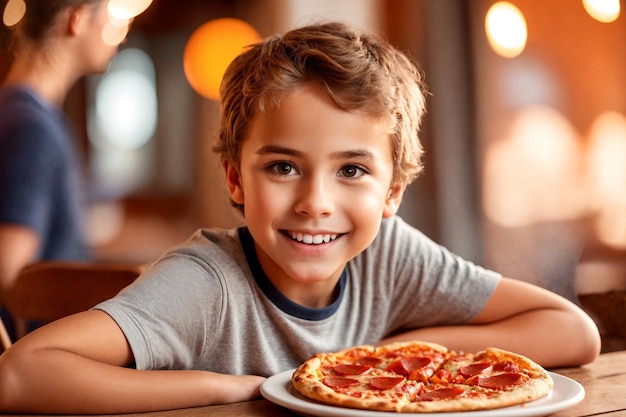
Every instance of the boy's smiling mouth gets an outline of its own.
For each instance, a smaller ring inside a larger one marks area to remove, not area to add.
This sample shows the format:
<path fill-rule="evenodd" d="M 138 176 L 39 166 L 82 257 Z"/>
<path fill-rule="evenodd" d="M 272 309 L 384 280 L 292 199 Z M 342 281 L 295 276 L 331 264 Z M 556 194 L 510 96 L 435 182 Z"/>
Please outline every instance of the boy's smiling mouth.
<path fill-rule="evenodd" d="M 334 240 L 338 237 L 338 234 L 312 234 L 297 232 L 292 232 L 286 231 L 285 234 L 295 241 L 306 244 L 317 245 L 330 242 Z"/>

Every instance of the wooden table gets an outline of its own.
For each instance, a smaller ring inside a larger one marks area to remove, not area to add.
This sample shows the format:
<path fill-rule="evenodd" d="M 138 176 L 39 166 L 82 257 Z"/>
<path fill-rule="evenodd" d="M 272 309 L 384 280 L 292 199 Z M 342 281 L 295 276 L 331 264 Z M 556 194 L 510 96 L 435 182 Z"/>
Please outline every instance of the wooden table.
<path fill-rule="evenodd" d="M 556 373 L 566 376 L 581 383 L 585 389 L 586 394 L 583 401 L 567 409 L 550 415 L 552 417 L 611 416 L 611 417 L 626 416 L 626 351 L 602 354 L 594 363 L 580 367 L 573 368 L 553 369 Z M 231 404 L 139 414 L 125 414 L 124 417 L 245 417 L 295 417 L 300 415 L 260 398 L 260 400 Z"/>

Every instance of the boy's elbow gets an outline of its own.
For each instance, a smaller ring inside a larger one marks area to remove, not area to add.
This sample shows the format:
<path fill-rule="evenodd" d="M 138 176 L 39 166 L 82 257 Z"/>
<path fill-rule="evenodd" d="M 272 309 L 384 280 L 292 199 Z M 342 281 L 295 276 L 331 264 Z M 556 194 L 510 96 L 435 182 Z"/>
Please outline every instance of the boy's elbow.
<path fill-rule="evenodd" d="M 587 336 L 585 341 L 581 344 L 582 348 L 580 354 L 580 361 L 579 365 L 589 364 L 597 359 L 601 351 L 602 344 L 600 334 L 598 329 L 596 325 L 589 319 L 591 322 L 587 331 Z"/>
<path fill-rule="evenodd" d="M 595 361 L 598 357 L 601 351 L 602 342 L 598 328 L 591 318 L 585 313 L 581 311 L 579 312 L 580 321 L 572 333 L 571 343 L 568 345 L 571 347 L 565 350 L 571 352 L 571 366 L 581 366 Z"/>
<path fill-rule="evenodd" d="M 546 339 L 539 344 L 540 350 L 538 357 L 543 357 L 539 362 L 542 366 L 549 368 L 557 368 L 581 366 L 596 361 L 601 351 L 601 340 L 598 328 L 591 318 L 582 310 L 572 305 L 569 309 L 559 311 L 559 319 L 546 328 L 543 334 Z"/>

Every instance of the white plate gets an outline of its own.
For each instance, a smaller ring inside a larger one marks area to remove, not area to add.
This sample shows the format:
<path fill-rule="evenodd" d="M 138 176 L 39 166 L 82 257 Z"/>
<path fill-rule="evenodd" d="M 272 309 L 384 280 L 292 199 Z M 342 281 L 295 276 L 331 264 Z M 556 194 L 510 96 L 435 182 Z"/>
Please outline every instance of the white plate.
<path fill-rule="evenodd" d="M 564 376 L 550 372 L 554 382 L 554 388 L 548 396 L 522 405 L 513 406 L 492 410 L 464 412 L 436 413 L 398 413 L 399 416 L 440 417 L 475 417 L 482 416 L 517 417 L 526 417 L 545 416 L 569 407 L 582 401 L 585 395 L 584 388 L 578 382 Z M 261 394 L 270 401 L 300 414 L 309 416 L 328 417 L 388 417 L 397 413 L 364 410 L 336 407 L 319 403 L 302 396 L 293 387 L 290 380 L 294 370 L 289 370 L 268 378 L 261 387 Z"/>

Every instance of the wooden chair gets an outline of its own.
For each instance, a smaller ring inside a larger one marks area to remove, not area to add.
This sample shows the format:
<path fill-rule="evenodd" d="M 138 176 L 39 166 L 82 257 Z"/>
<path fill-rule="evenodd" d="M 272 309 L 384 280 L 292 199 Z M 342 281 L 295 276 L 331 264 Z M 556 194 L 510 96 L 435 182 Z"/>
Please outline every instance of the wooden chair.
<path fill-rule="evenodd" d="M 142 270 L 142 266 L 129 264 L 90 263 L 73 262 L 43 261 L 26 266 L 20 273 L 13 287 L 5 294 L 4 301 L 6 307 L 14 319 L 16 339 L 26 334 L 26 322 L 31 321 L 50 322 L 78 312 L 87 310 L 100 302 L 112 297 L 138 277 Z M 5 350 L 12 344 L 4 324 L 0 320 L 0 339 Z"/>
<path fill-rule="evenodd" d="M 578 296 L 581 306 L 592 318 L 598 327 L 602 338 L 602 353 L 626 349 L 626 290 L 612 290 L 601 293 L 582 294 Z"/>

